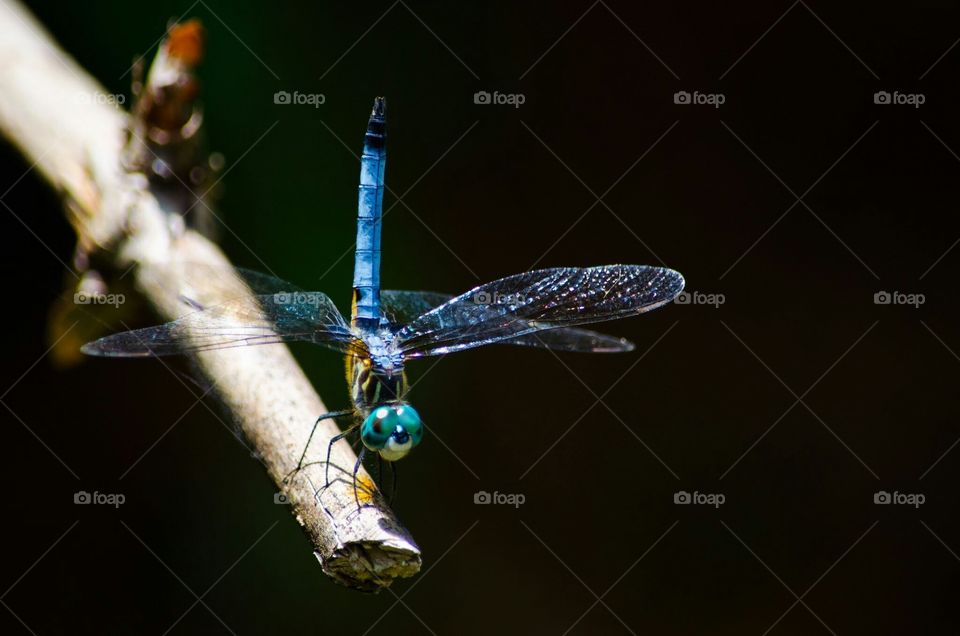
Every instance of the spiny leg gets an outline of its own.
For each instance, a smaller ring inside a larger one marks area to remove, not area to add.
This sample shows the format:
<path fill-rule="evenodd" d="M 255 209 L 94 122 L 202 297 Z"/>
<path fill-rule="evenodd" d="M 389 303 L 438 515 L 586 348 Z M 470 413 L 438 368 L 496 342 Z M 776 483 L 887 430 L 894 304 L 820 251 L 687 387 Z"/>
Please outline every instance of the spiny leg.
<path fill-rule="evenodd" d="M 333 445 L 338 441 L 349 435 L 358 427 L 355 423 L 346 430 L 335 436 L 331 439 L 328 445 L 325 464 L 325 482 L 324 489 L 328 488 L 330 484 L 329 477 L 329 473 L 330 459 Z"/>
<path fill-rule="evenodd" d="M 341 410 L 327 413 L 320 416 L 315 422 L 308 437 L 307 442 L 299 459 L 296 468 L 285 476 L 284 483 L 286 483 L 292 475 L 300 471 L 303 467 L 303 462 L 308 451 L 311 441 L 320 422 L 325 419 L 333 419 L 352 414 L 351 410 Z M 342 438 L 343 434 L 334 437 L 332 442 Z M 328 462 L 329 460 L 329 446 L 328 448 Z"/>
<path fill-rule="evenodd" d="M 399 482 L 398 473 L 396 462 L 388 462 L 392 476 L 391 491 L 388 504 L 392 507 L 397 495 Z"/>
<path fill-rule="evenodd" d="M 357 505 L 358 513 L 361 507 L 359 500 L 357 485 L 357 477 L 358 471 L 363 461 L 366 451 L 366 447 L 361 448 L 361 449 L 353 470 L 353 485 L 355 498 Z"/>
<path fill-rule="evenodd" d="M 298 469 L 302 468 L 303 462 L 314 434 L 321 420 L 326 419 L 336 418 L 351 414 L 352 410 L 339 410 L 322 415 L 316 420 L 312 428 L 305 447 L 298 462 L 297 470 Z"/>
<path fill-rule="evenodd" d="M 380 486 L 381 493 L 386 493 L 386 479 L 384 465 L 386 463 L 392 476 L 391 483 L 391 488 L 389 496 L 387 500 L 388 505 L 392 505 L 395 497 L 397 485 L 397 479 L 396 466 L 394 462 L 384 460 L 382 456 L 378 452 L 377 456 L 378 478 L 378 482 Z"/>

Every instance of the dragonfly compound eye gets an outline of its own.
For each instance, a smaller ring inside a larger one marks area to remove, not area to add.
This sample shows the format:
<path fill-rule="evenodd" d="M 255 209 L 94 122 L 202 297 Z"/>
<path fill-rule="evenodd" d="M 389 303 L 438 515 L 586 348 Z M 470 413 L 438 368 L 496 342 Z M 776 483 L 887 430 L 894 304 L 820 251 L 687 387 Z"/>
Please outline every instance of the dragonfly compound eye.
<path fill-rule="evenodd" d="M 367 416 L 361 427 L 361 438 L 366 448 L 379 453 L 385 460 L 394 461 L 402 458 L 423 439 L 423 427 L 419 415 L 415 409 L 407 403 L 378 407 Z"/>

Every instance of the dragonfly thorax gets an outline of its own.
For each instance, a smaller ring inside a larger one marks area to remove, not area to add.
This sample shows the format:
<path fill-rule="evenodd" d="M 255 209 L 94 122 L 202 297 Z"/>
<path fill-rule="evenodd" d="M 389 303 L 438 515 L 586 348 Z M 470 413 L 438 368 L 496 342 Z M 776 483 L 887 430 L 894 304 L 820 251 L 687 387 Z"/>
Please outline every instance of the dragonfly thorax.
<path fill-rule="evenodd" d="M 388 357 L 358 356 L 348 356 L 347 369 L 351 385 L 351 396 L 357 413 L 363 418 L 360 431 L 364 446 L 389 461 L 395 461 L 405 456 L 422 438 L 422 424 L 416 410 L 403 400 L 407 387 L 402 361 Z"/>
<path fill-rule="evenodd" d="M 349 356 L 347 360 L 347 371 L 351 389 L 351 398 L 356 409 L 365 416 L 373 409 L 382 404 L 401 401 L 407 390 L 407 383 L 402 362 L 390 359 L 369 357 Z"/>

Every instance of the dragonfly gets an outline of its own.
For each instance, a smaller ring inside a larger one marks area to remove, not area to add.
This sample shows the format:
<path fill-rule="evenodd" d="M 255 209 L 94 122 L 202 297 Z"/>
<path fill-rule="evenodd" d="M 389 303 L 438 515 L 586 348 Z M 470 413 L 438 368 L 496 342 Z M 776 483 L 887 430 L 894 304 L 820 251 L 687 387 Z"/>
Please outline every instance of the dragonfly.
<path fill-rule="evenodd" d="M 160 356 L 276 343 L 309 342 L 345 355 L 351 407 L 322 414 L 314 423 L 295 471 L 301 469 L 316 428 L 323 419 L 351 418 L 348 426 L 327 443 L 326 484 L 328 488 L 331 450 L 336 442 L 356 432 L 362 445 L 353 472 L 355 496 L 357 473 L 368 452 L 391 464 L 405 457 L 424 438 L 424 426 L 418 411 L 407 401 L 408 382 L 404 367 L 409 361 L 497 344 L 549 349 L 564 352 L 614 353 L 634 350 L 630 341 L 579 327 L 588 324 L 634 316 L 666 305 L 684 290 L 683 275 L 665 267 L 620 264 L 589 267 L 557 267 L 528 271 L 485 283 L 456 296 L 434 292 L 380 289 L 381 241 L 386 159 L 386 100 L 378 97 L 369 116 L 361 159 L 351 316 L 348 322 L 327 294 L 307 291 L 273 276 L 244 270 L 238 271 L 254 294 L 208 306 L 192 303 L 193 311 L 167 324 L 113 334 L 87 344 L 81 350 L 88 355 L 115 357 Z"/>

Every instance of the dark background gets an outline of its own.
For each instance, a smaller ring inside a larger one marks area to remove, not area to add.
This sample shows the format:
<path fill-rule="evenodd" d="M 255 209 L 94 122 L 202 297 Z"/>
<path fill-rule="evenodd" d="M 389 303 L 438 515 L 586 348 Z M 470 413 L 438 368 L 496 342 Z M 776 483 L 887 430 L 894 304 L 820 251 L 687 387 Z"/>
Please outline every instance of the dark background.
<path fill-rule="evenodd" d="M 226 155 L 223 247 L 237 264 L 272 271 L 348 305 L 354 232 L 358 152 L 371 99 L 386 94 L 390 104 L 389 185 L 400 193 L 417 184 L 384 221 L 385 286 L 456 291 L 531 267 L 626 262 L 670 265 L 685 274 L 689 291 L 724 294 L 723 306 L 671 305 L 653 314 L 603 326 L 639 345 L 634 354 L 592 357 L 493 347 L 412 365 L 413 400 L 433 432 L 402 468 L 398 512 L 424 551 L 424 572 L 374 597 L 347 590 L 328 581 L 261 467 L 206 408 L 195 405 L 188 387 L 156 361 L 92 361 L 61 371 L 44 357 L 48 307 L 62 291 L 65 273 L 48 249 L 69 263 L 74 238 L 55 197 L 33 172 L 2 196 L 15 215 L 0 209 L 6 345 L 0 378 L 2 393 L 4 508 L 0 633 L 166 633 L 246 633 L 541 633 L 678 634 L 957 633 L 960 536 L 957 512 L 959 339 L 956 293 L 960 131 L 955 114 L 960 10 L 950 2 L 895 5 L 784 2 L 729 5 L 609 2 L 556 4 L 409 2 L 235 4 L 176 2 L 41 3 L 33 9 L 59 42 L 111 92 L 129 92 L 129 62 L 159 38 L 170 17 L 199 16 L 209 31 L 209 52 L 201 71 L 210 146 Z M 303 345 L 294 350 L 331 409 L 347 405 L 341 359 Z M 14 185 L 29 165 L 7 144 L 0 151 L 0 191 Z M 72 504 L 78 490 L 125 494 L 121 509 Z M 277 90 L 325 94 L 321 108 L 273 104 Z M 478 490 L 524 494 L 523 507 L 474 505 Z M 924 94 L 922 107 L 873 104 L 879 90 Z M 924 494 L 922 507 L 873 504 L 879 490 Z M 880 290 L 925 294 L 921 307 L 873 304 Z M 522 107 L 474 104 L 478 90 L 524 94 Z M 678 90 L 725 95 L 721 108 L 673 103 Z M 724 494 L 723 506 L 674 505 L 675 491 Z"/>

